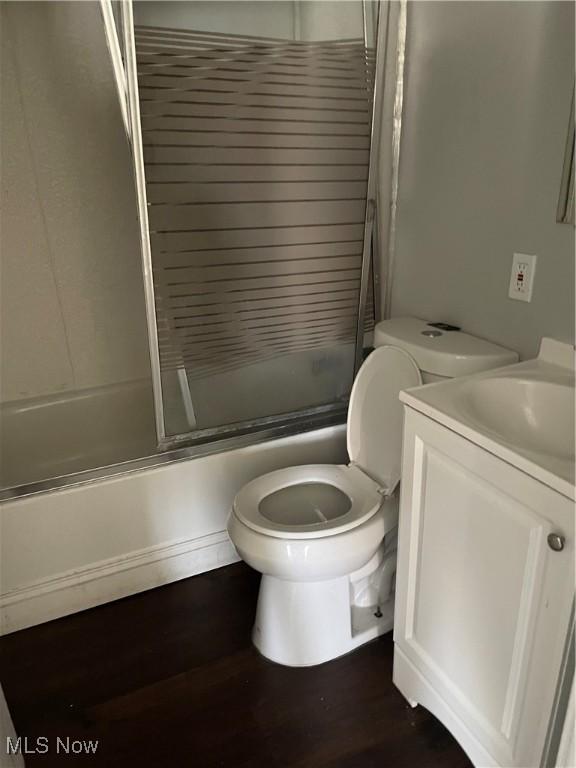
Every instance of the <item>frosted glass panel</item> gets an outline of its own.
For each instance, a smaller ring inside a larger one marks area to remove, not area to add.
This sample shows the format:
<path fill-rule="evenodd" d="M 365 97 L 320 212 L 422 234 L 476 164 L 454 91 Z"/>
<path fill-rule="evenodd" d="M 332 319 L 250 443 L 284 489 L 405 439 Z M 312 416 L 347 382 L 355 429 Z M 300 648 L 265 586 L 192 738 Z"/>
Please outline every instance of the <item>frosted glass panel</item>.
<path fill-rule="evenodd" d="M 166 429 L 168 436 L 257 420 L 347 401 L 353 378 L 370 149 L 374 51 L 365 45 L 362 2 L 273 2 L 144 2 L 135 4 L 135 34 L 145 174 Z"/>

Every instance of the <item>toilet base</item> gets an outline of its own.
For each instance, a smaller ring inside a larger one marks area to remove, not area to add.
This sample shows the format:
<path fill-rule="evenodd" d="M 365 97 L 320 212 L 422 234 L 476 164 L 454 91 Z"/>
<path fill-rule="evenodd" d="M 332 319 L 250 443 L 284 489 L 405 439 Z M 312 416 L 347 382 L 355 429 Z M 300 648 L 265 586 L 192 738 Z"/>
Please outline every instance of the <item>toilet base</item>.
<path fill-rule="evenodd" d="M 394 599 L 391 587 L 396 555 L 395 551 L 385 555 L 381 548 L 366 566 L 356 573 L 325 581 L 309 582 L 291 582 L 263 574 L 261 582 L 255 623 L 252 636 L 253 643 L 262 655 L 279 664 L 293 667 L 314 666 L 346 654 L 363 644 L 391 630 L 393 626 Z"/>

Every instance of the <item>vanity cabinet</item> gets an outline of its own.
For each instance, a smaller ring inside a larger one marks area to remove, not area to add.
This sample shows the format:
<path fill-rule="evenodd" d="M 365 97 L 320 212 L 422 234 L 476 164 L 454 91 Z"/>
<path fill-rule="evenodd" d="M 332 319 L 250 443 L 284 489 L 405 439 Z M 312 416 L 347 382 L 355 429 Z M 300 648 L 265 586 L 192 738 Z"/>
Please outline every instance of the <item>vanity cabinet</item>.
<path fill-rule="evenodd" d="M 555 740 L 549 727 L 556 704 L 564 656 L 571 624 L 574 589 L 574 505 L 571 500 L 427 416 L 407 406 L 405 420 L 396 596 L 394 682 L 412 705 L 422 704 L 441 720 L 461 744 L 476 766 L 538 766 L 548 763 L 549 744 Z"/>

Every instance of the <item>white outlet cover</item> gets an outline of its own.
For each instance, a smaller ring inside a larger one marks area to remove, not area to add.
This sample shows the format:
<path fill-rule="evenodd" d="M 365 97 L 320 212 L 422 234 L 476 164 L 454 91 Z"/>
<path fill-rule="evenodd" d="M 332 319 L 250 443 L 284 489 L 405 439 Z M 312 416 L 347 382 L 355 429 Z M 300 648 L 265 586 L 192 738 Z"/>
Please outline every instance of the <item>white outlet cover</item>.
<path fill-rule="evenodd" d="M 526 302 L 530 302 L 532 298 L 533 287 L 535 271 L 536 267 L 537 255 L 533 254 L 529 254 L 513 253 L 512 265 L 508 296 L 513 299 Z"/>

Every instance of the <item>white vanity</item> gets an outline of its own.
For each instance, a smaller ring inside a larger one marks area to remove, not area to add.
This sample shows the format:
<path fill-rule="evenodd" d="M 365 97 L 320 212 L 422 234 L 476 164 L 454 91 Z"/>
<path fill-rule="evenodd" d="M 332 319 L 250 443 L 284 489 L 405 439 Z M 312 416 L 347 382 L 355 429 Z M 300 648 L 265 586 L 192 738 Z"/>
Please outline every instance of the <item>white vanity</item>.
<path fill-rule="evenodd" d="M 574 563 L 574 348 L 545 338 L 538 359 L 402 393 L 405 417 L 395 622 L 394 682 L 411 704 L 422 704 L 440 719 L 460 743 L 476 766 L 528 767 L 554 764 L 562 729 L 561 713 L 566 709 L 573 669 L 569 639 L 573 635 Z"/>

